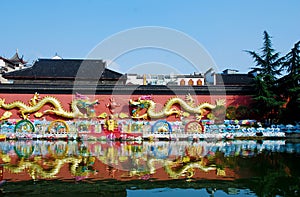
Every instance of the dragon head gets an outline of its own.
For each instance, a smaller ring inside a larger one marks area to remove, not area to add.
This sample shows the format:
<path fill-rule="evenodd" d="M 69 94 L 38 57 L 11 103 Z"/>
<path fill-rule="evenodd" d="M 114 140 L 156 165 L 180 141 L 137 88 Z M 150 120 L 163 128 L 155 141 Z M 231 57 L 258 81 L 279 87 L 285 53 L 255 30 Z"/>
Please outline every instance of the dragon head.
<path fill-rule="evenodd" d="M 138 102 L 139 100 L 139 106 L 142 108 L 148 108 L 151 102 L 154 102 L 152 100 L 144 99 L 140 100 L 139 98 Z"/>

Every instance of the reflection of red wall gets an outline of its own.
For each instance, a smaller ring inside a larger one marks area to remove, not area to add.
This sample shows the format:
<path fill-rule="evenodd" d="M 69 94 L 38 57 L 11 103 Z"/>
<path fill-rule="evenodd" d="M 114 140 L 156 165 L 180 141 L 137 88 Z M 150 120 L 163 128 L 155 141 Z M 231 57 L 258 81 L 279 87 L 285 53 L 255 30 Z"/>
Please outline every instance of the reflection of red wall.
<path fill-rule="evenodd" d="M 3 166 L 0 166 L 0 181 L 3 180 Z"/>
<path fill-rule="evenodd" d="M 98 99 L 100 103 L 99 105 L 95 106 L 96 115 L 100 115 L 101 113 L 105 112 L 109 114 L 109 110 L 106 105 L 110 103 L 110 98 L 114 97 L 116 102 L 121 106 L 116 108 L 115 113 L 124 112 L 122 113 L 130 114 L 130 109 L 128 104 L 130 99 L 137 100 L 141 95 L 86 95 L 92 100 Z M 251 100 L 251 96 L 245 95 L 198 95 L 193 97 L 197 105 L 203 102 L 207 102 L 213 104 L 215 104 L 216 99 L 226 99 L 226 106 L 232 105 L 236 106 L 241 105 L 249 105 Z M 23 101 L 26 105 L 34 95 L 32 94 L 0 94 L 0 98 L 5 99 L 6 104 L 16 101 Z M 70 111 L 70 102 L 74 99 L 74 95 L 66 94 L 58 94 L 46 95 L 40 94 L 41 99 L 46 96 L 53 96 L 57 98 L 62 104 L 65 110 Z M 157 111 L 159 111 L 169 99 L 176 96 L 174 95 L 152 95 L 153 100 L 156 104 Z M 16 119 L 20 118 L 20 114 L 17 113 L 19 109 L 15 108 L 10 110 L 13 114 L 11 118 Z M 45 119 L 52 120 L 58 117 L 47 115 Z M 40 111 L 51 108 L 51 104 L 43 107 Z M 185 95 L 175 95 L 179 98 L 185 99 Z M 0 115 L 4 113 L 5 109 L 0 109 Z M 168 118 L 171 119 L 175 119 L 175 116 Z M 35 118 L 33 114 L 29 118 Z"/>
<path fill-rule="evenodd" d="M 96 173 L 90 172 L 88 177 L 80 177 L 83 179 L 87 178 L 94 180 L 102 180 L 115 179 L 121 181 L 140 180 L 146 178 L 146 179 L 150 178 L 153 180 L 161 181 L 170 180 L 174 179 L 170 177 L 166 171 L 162 166 L 156 168 L 155 172 L 146 176 L 132 175 L 129 170 L 115 168 L 100 161 L 96 158 L 94 165 L 92 166 Z M 193 178 L 197 180 L 205 179 L 206 180 L 233 180 L 237 178 L 247 178 L 252 177 L 252 173 L 242 176 L 231 169 L 227 168 L 224 169 L 226 174 L 225 176 L 221 176 L 217 174 L 216 170 L 212 170 L 207 172 L 196 168 Z M 8 180 L 12 182 L 33 180 L 29 173 L 26 169 L 19 173 L 13 173 L 6 169 L 3 172 L 3 179 Z M 54 180 L 58 179 L 63 180 L 76 180 L 76 177 L 70 172 L 70 168 L 69 164 L 64 164 L 59 171 L 55 176 L 56 177 L 48 178 Z M 48 179 L 41 177 L 37 173 L 37 179 Z M 183 176 L 179 176 L 178 179 L 183 179 L 188 177 Z"/>

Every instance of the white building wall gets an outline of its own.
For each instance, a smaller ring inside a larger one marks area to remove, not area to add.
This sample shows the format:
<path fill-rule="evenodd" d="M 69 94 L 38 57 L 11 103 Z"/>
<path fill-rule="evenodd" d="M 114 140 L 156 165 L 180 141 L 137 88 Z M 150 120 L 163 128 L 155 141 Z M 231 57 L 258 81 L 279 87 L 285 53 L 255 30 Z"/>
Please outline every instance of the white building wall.
<path fill-rule="evenodd" d="M 129 83 L 136 85 L 143 85 L 143 80 L 144 82 L 143 78 L 138 77 L 138 75 L 127 75 L 127 79 L 126 84 L 131 84 Z"/>
<path fill-rule="evenodd" d="M 4 67 L 5 66 L 5 62 L 1 59 L 0 60 L 0 67 Z"/>
<path fill-rule="evenodd" d="M 202 77 L 194 78 L 196 77 L 183 77 L 182 75 L 178 76 L 174 75 L 159 75 L 161 76 L 155 75 L 148 75 L 150 74 L 146 75 L 146 84 L 153 85 L 166 85 L 170 82 L 174 82 L 177 84 L 175 85 L 180 85 L 180 81 L 183 80 L 185 81 L 185 85 L 188 85 L 189 80 L 193 80 L 193 85 L 197 86 L 197 81 L 200 79 L 202 81 L 202 85 L 204 85 L 205 79 Z M 127 76 L 127 80 L 126 84 L 130 84 L 129 83 L 137 85 L 143 85 L 144 79 L 142 75 L 128 74 Z"/>

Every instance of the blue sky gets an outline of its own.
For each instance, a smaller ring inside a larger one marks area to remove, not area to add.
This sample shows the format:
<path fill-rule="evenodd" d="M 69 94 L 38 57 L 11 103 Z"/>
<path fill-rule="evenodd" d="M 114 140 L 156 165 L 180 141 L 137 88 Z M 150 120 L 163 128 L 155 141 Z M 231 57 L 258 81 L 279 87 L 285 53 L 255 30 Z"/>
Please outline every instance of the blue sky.
<path fill-rule="evenodd" d="M 249 1 L 237 0 L 212 0 L 208 1 L 196 0 L 192 1 L 164 0 L 154 0 L 148 1 L 138 0 L 134 1 L 116 0 L 103 1 L 97 0 L 54 0 L 48 1 L 30 0 L 26 1 L 16 0 L 1 1 L 1 9 L 0 16 L 2 23 L 0 42 L 0 56 L 11 57 L 18 48 L 20 55 L 24 55 L 25 60 L 32 62 L 38 58 L 51 58 L 56 52 L 64 58 L 84 58 L 103 40 L 121 31 L 128 29 L 145 26 L 159 26 L 169 28 L 183 32 L 200 43 L 211 56 L 220 70 L 231 68 L 246 72 L 254 65 L 253 60 L 242 50 L 253 50 L 258 51 L 262 45 L 262 38 L 264 29 L 272 36 L 272 41 L 276 50 L 284 55 L 292 48 L 293 44 L 300 40 L 300 30 L 299 26 L 300 12 L 300 1 L 296 0 L 281 1 L 277 0 L 253 0 Z M 116 69 L 122 72 L 127 72 L 133 65 L 150 65 L 146 62 L 156 62 L 169 65 L 187 73 L 193 72 L 193 68 L 184 69 L 186 64 L 183 60 L 167 52 L 157 51 L 153 52 L 145 50 L 125 54 L 116 61 L 119 65 Z"/>

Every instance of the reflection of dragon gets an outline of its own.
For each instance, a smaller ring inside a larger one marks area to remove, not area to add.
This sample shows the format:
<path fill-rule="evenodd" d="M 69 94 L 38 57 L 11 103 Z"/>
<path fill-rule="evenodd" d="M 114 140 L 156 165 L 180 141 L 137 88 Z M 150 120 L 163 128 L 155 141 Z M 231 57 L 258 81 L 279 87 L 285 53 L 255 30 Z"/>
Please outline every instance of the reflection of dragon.
<path fill-rule="evenodd" d="M 8 154 L 4 154 L 0 152 L 0 159 L 5 162 L 4 169 L 8 170 L 12 173 L 18 174 L 24 172 L 24 170 L 28 170 L 28 172 L 32 179 L 35 180 L 38 178 L 49 179 L 55 178 L 65 164 L 69 164 L 70 171 L 73 176 L 87 176 L 91 173 L 95 173 L 95 170 L 89 170 L 89 167 L 92 165 L 95 158 L 91 156 L 80 155 L 78 156 L 67 156 L 68 146 L 64 147 L 61 147 L 63 154 L 59 153 L 55 153 L 50 150 L 48 150 L 52 157 L 48 160 L 40 156 L 34 156 L 33 160 L 26 159 L 22 156 L 21 159 L 17 164 L 11 164 L 12 160 Z"/>
<path fill-rule="evenodd" d="M 33 97 L 30 101 L 28 105 L 21 101 L 15 101 L 11 103 L 7 104 L 5 103 L 5 99 L 0 99 L 0 108 L 3 108 L 9 110 L 14 108 L 18 108 L 21 115 L 23 119 L 27 119 L 29 114 L 36 112 L 35 115 L 36 117 L 40 117 L 44 115 L 45 114 L 53 114 L 66 118 L 87 117 L 91 117 L 95 115 L 93 110 L 92 109 L 93 105 L 99 104 L 97 100 L 92 102 L 87 99 L 83 99 L 79 98 L 75 99 L 71 102 L 71 110 L 70 112 L 65 110 L 64 109 L 61 103 L 57 98 L 50 96 L 46 96 L 41 99 L 39 98 L 39 94 L 35 93 Z M 53 105 L 52 109 L 48 109 L 44 111 L 42 112 L 44 113 L 38 112 L 44 105 L 49 104 Z M 86 114 L 82 113 L 78 108 L 82 108 L 86 110 Z"/>
<path fill-rule="evenodd" d="M 130 99 L 129 104 L 134 107 L 138 108 L 133 111 L 133 115 L 132 118 L 137 119 L 143 118 L 146 119 L 147 117 L 154 118 L 160 118 L 172 115 L 172 114 L 176 114 L 177 115 L 181 114 L 181 111 L 175 108 L 172 107 L 176 104 L 177 104 L 186 111 L 193 114 L 198 114 L 201 116 L 203 115 L 203 111 L 205 108 L 212 109 L 213 109 L 217 106 L 207 103 L 202 103 L 197 106 L 194 106 L 194 103 L 189 101 L 190 102 L 187 102 L 180 98 L 176 97 L 169 99 L 165 104 L 162 110 L 158 112 L 156 112 L 155 107 L 156 109 L 156 104 L 152 99 L 147 97 L 147 98 L 142 97 L 135 101 L 131 100 Z M 141 108 L 143 108 L 148 109 L 146 113 L 142 115 L 139 115 L 138 111 L 139 112 Z"/>
<path fill-rule="evenodd" d="M 169 163 L 165 165 L 165 169 L 169 176 L 173 178 L 178 178 L 181 176 L 186 175 L 188 179 L 193 177 L 195 172 L 193 171 L 197 168 L 205 172 L 211 171 L 212 170 L 216 170 L 216 168 L 214 165 L 206 166 L 205 165 L 202 160 L 199 161 L 197 161 L 185 163 L 182 165 L 180 169 L 176 170 L 175 170 L 172 168 L 175 163 L 175 165 L 178 163 L 174 162 L 167 162 Z"/>
<path fill-rule="evenodd" d="M 40 165 L 38 161 L 41 160 L 37 157 L 35 157 L 36 162 L 28 161 L 23 161 L 22 159 L 18 165 L 7 164 L 3 167 L 13 173 L 17 173 L 17 174 L 22 172 L 26 169 L 28 169 L 31 176 L 33 180 L 35 180 L 39 177 L 44 178 L 54 178 L 60 171 L 63 165 L 67 163 L 72 163 L 71 168 L 70 166 L 70 170 L 75 176 L 79 163 L 82 162 L 82 158 L 77 158 L 71 157 L 59 159 L 57 159 L 53 161 L 54 167 L 50 169 L 45 169 Z"/>
<path fill-rule="evenodd" d="M 156 171 L 155 164 L 160 163 L 171 178 L 178 178 L 182 176 L 187 176 L 187 178 L 190 178 L 194 176 L 194 171 L 196 168 L 200 169 L 205 172 L 218 169 L 213 164 L 208 166 L 204 164 L 206 163 L 201 159 L 197 161 L 182 162 L 178 161 L 171 161 L 160 159 L 156 159 L 152 158 L 147 161 L 150 171 L 151 174 L 154 174 Z"/>

